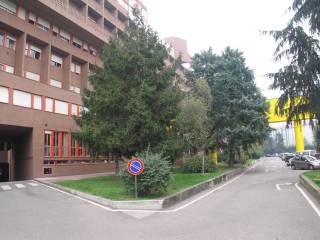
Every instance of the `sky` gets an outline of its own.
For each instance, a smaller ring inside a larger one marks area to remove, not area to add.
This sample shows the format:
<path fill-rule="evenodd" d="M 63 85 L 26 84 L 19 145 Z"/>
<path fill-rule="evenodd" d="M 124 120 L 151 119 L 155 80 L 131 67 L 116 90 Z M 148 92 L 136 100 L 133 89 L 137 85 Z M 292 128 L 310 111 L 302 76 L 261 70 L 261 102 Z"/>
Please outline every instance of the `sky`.
<path fill-rule="evenodd" d="M 192 55 L 203 50 L 207 50 L 211 46 L 214 52 L 219 54 L 228 46 L 233 48 L 237 48 L 242 51 L 247 61 L 247 65 L 254 70 L 257 85 L 261 90 L 264 96 L 268 98 L 274 98 L 281 94 L 277 91 L 268 90 L 271 82 L 264 74 L 277 71 L 281 65 L 273 61 L 273 55 L 276 45 L 275 41 L 270 37 L 259 34 L 261 30 L 279 30 L 286 26 L 290 16 L 287 10 L 294 0 L 199 0 L 195 1 L 189 0 L 142 0 L 148 9 L 148 19 L 149 23 L 160 35 L 163 38 L 170 36 L 176 36 L 187 40 L 189 52 Z"/>

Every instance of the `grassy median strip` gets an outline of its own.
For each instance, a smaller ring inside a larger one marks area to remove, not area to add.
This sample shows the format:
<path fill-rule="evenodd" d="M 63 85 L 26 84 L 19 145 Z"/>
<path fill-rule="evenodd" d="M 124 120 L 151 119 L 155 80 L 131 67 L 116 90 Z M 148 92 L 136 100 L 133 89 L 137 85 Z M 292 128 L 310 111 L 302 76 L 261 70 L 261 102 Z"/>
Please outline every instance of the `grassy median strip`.
<path fill-rule="evenodd" d="M 128 193 L 125 188 L 119 176 L 105 176 L 103 177 L 99 177 L 77 180 L 70 180 L 55 182 L 58 185 L 76 190 L 94 195 L 113 200 L 130 200 L 134 199 L 134 196 Z M 229 168 L 223 167 L 211 173 L 204 174 L 198 173 L 181 173 L 177 171 L 172 174 L 172 178 L 170 182 L 168 187 L 168 191 L 164 195 L 160 196 L 154 196 L 139 198 L 140 199 L 154 199 L 167 196 L 175 193 L 192 186 L 216 177 L 221 175 L 226 172 Z"/>
<path fill-rule="evenodd" d="M 316 170 L 318 171 L 309 171 L 305 173 L 303 174 L 318 185 L 316 186 L 319 186 L 320 188 L 320 170 Z"/>

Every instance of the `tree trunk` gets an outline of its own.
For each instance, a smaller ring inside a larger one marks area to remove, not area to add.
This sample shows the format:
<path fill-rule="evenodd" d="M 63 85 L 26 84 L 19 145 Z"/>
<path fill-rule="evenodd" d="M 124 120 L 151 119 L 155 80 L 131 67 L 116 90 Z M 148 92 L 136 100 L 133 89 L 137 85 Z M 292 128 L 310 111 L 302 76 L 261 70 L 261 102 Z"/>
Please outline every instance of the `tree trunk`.
<path fill-rule="evenodd" d="M 120 172 L 119 159 L 118 157 L 115 157 L 115 174 L 118 175 L 119 175 Z"/>
<path fill-rule="evenodd" d="M 230 146 L 229 151 L 229 167 L 232 168 L 234 167 L 234 152 L 232 148 Z"/>

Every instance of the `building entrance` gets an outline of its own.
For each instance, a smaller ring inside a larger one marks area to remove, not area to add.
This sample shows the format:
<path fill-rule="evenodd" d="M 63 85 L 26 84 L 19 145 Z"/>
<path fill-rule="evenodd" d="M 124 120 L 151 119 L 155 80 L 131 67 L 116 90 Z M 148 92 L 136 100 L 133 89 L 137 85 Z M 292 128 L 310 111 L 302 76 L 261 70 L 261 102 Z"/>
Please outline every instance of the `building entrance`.
<path fill-rule="evenodd" d="M 0 182 L 15 181 L 23 180 L 32 178 L 32 128 L 28 128 L 20 127 L 5 125 L 0 125 Z"/>

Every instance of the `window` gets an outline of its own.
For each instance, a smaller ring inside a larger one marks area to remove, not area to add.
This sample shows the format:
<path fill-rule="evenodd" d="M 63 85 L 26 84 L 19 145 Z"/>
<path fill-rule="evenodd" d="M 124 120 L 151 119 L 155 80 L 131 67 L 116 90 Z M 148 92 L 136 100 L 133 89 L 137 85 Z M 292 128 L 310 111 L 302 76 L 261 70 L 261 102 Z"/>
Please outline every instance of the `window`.
<path fill-rule="evenodd" d="M 68 103 L 62 101 L 56 100 L 55 101 L 55 113 L 66 115 L 68 115 Z"/>
<path fill-rule="evenodd" d="M 50 148 L 51 150 L 51 141 L 52 131 L 45 131 L 44 147 L 45 147 L 44 151 L 44 155 L 47 157 L 48 157 L 52 154 L 49 153 L 51 153 Z"/>
<path fill-rule="evenodd" d="M 5 87 L 1 87 L 0 85 L 0 102 L 3 103 L 9 103 L 9 89 Z"/>
<path fill-rule="evenodd" d="M 75 93 L 80 94 L 80 88 L 79 87 L 71 86 L 70 87 L 70 91 L 74 92 Z"/>
<path fill-rule="evenodd" d="M 61 148 L 62 148 L 61 150 L 62 154 L 61 152 L 60 156 L 67 157 L 68 155 L 68 134 L 64 132 L 60 133 L 62 134 L 62 139 Z"/>
<path fill-rule="evenodd" d="M 25 76 L 26 78 L 34 81 L 40 81 L 40 75 L 38 74 L 26 71 Z"/>
<path fill-rule="evenodd" d="M 90 46 L 89 49 L 90 54 L 94 56 L 98 55 L 97 54 L 97 50 L 94 48 Z"/>
<path fill-rule="evenodd" d="M 73 157 L 77 157 L 78 155 L 77 146 L 77 144 L 78 146 L 77 141 L 73 135 L 71 138 L 71 156 Z"/>
<path fill-rule="evenodd" d="M 59 156 L 59 132 L 54 132 L 54 139 L 53 144 L 54 142 L 53 148 L 54 156 Z"/>
<path fill-rule="evenodd" d="M 71 72 L 76 73 L 74 74 L 80 75 L 81 71 L 81 65 L 77 63 L 73 62 L 71 64 Z"/>
<path fill-rule="evenodd" d="M 7 0 L 0 0 L 0 9 L 4 10 L 5 11 L 6 11 L 11 14 L 16 15 L 16 4 L 11 1 Z"/>
<path fill-rule="evenodd" d="M 4 32 L 0 32 L 0 46 L 4 46 Z"/>
<path fill-rule="evenodd" d="M 88 52 L 88 46 L 85 42 L 83 45 L 83 50 L 86 52 Z"/>
<path fill-rule="evenodd" d="M 53 99 L 51 98 L 46 98 L 45 105 L 45 111 L 49 112 L 53 112 Z"/>
<path fill-rule="evenodd" d="M 4 70 L 8 73 L 13 74 L 14 72 L 14 67 L 8 65 L 4 65 L 5 70 L 4 68 Z"/>
<path fill-rule="evenodd" d="M 72 104 L 71 107 L 71 114 L 77 116 L 78 114 L 78 106 L 74 104 Z"/>
<path fill-rule="evenodd" d="M 60 68 L 62 67 L 62 63 L 63 63 L 62 57 L 58 56 L 59 55 L 52 54 L 51 58 L 51 62 L 52 66 L 58 67 Z"/>
<path fill-rule="evenodd" d="M 57 37 L 59 34 L 59 28 L 57 26 L 53 25 L 52 28 L 52 34 Z"/>
<path fill-rule="evenodd" d="M 19 6 L 18 13 L 18 17 L 22 19 L 23 20 L 27 19 L 26 18 L 26 11 L 23 7 Z"/>
<path fill-rule="evenodd" d="M 31 108 L 31 94 L 29 93 L 23 92 L 18 90 L 14 90 L 13 93 L 13 104 L 17 106 L 28 107 L 26 108 Z"/>
<path fill-rule="evenodd" d="M 40 29 L 44 31 L 48 31 L 50 27 L 50 23 L 42 18 L 38 17 L 37 24 L 37 25 Z"/>
<path fill-rule="evenodd" d="M 34 13 L 30 12 L 29 13 L 28 22 L 33 25 L 35 25 L 36 21 L 36 15 Z"/>
<path fill-rule="evenodd" d="M 82 47 L 82 41 L 75 37 L 73 37 L 73 45 L 76 47 L 81 49 Z"/>
<path fill-rule="evenodd" d="M 14 72 L 14 67 L 4 64 L 0 63 L 0 69 L 1 71 L 5 71 L 5 72 L 13 74 Z"/>
<path fill-rule="evenodd" d="M 50 81 L 50 85 L 58 88 L 62 88 L 62 83 L 59 81 L 52 79 Z"/>
<path fill-rule="evenodd" d="M 64 41 L 70 43 L 70 34 L 67 32 L 61 29 L 60 30 L 60 38 Z"/>
<path fill-rule="evenodd" d="M 15 49 L 16 39 L 16 38 L 7 34 L 6 39 L 6 45 L 4 45 L 8 48 Z"/>
<path fill-rule="evenodd" d="M 118 2 L 124 9 L 128 11 L 129 9 L 129 5 L 123 0 L 118 0 Z"/>
<path fill-rule="evenodd" d="M 33 98 L 33 108 L 37 110 L 42 110 L 42 97 L 37 95 L 34 95 Z"/>
<path fill-rule="evenodd" d="M 27 43 L 26 46 L 25 51 L 25 55 L 30 57 L 34 59 L 40 59 L 41 55 L 41 48 L 38 47 L 30 43 Z"/>

